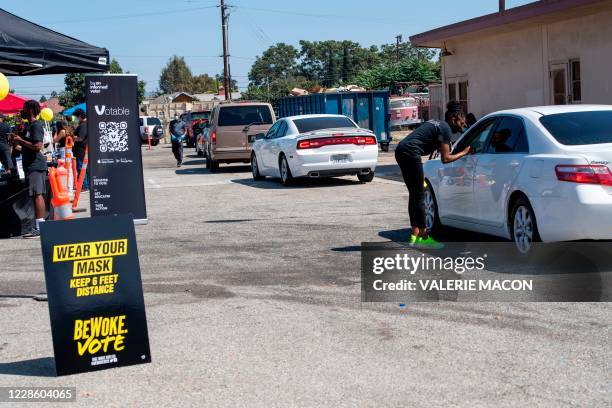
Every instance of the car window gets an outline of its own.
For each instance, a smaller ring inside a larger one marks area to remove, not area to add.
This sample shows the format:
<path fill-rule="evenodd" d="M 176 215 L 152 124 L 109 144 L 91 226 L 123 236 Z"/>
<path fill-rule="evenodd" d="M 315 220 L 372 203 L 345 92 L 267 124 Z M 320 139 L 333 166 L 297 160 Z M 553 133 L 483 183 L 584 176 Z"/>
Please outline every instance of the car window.
<path fill-rule="evenodd" d="M 150 126 L 161 125 L 161 121 L 156 117 L 149 117 L 151 118 L 147 118 L 147 126 Z"/>
<path fill-rule="evenodd" d="M 492 135 L 487 148 L 487 153 L 523 153 L 528 152 L 528 146 L 525 128 L 522 120 L 516 117 L 506 116 L 500 120 L 498 125 Z"/>
<path fill-rule="evenodd" d="M 266 135 L 266 139 L 271 139 L 275 138 L 275 136 L 282 121 L 278 121 L 269 129 Z"/>
<path fill-rule="evenodd" d="M 256 123 L 263 124 L 271 124 L 273 123 L 271 111 L 269 107 L 265 105 L 245 105 L 243 106 L 228 106 L 220 108 L 218 123 L 219 126 L 244 126 Z"/>
<path fill-rule="evenodd" d="M 356 126 L 348 117 L 342 116 L 332 116 L 328 117 L 316 117 L 292 120 L 300 133 L 305 133 L 323 129 L 344 128 L 348 127 L 355 128 Z"/>
<path fill-rule="evenodd" d="M 139 126 L 143 126 L 143 118 L 139 118 Z"/>
<path fill-rule="evenodd" d="M 279 126 L 279 127 L 276 133 L 275 138 L 279 138 L 285 136 L 288 127 L 286 121 L 283 120 Z"/>
<path fill-rule="evenodd" d="M 582 145 L 612 143 L 612 133 L 611 129 L 612 117 L 612 111 L 606 110 L 604 111 L 595 111 L 573 112 L 554 114 L 543 116 L 539 119 L 542 124 L 559 143 L 566 145 Z"/>
<path fill-rule="evenodd" d="M 474 153 L 482 153 L 486 147 L 486 144 L 490 133 L 493 127 L 496 122 L 497 118 L 491 118 L 484 121 L 468 131 L 468 134 L 458 143 L 453 151 L 455 153 L 464 150 L 467 146 L 471 146 L 474 150 Z"/>

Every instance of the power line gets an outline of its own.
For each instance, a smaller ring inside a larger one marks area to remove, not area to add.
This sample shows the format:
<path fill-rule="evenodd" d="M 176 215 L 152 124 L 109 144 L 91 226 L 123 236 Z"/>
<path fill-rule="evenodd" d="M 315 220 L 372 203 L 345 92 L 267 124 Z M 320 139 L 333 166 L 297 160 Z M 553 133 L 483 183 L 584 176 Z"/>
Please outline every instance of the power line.
<path fill-rule="evenodd" d="M 216 5 L 212 5 L 210 6 L 206 6 L 182 9 L 177 9 L 153 12 L 130 14 L 119 15 L 109 16 L 104 16 L 92 18 L 80 18 L 76 17 L 69 20 L 64 20 L 47 22 L 46 24 L 75 23 L 96 21 L 109 20 L 125 19 L 163 15 L 182 13 L 190 12 L 195 11 L 206 9 L 216 8 Z"/>

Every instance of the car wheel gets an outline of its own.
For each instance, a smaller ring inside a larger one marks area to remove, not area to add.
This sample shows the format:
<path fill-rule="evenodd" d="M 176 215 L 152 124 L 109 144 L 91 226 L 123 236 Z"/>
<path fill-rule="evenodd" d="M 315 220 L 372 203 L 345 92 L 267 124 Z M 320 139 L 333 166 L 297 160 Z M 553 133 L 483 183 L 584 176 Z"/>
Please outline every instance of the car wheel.
<path fill-rule="evenodd" d="M 206 169 L 211 169 L 211 161 L 210 157 L 208 153 L 205 154 L 206 164 L 205 162 Z"/>
<path fill-rule="evenodd" d="M 279 169 L 281 178 L 281 182 L 284 186 L 288 186 L 292 184 L 293 180 L 289 166 L 285 155 L 283 154 L 280 159 L 279 164 Z"/>
<path fill-rule="evenodd" d="M 438 210 L 437 204 L 433 190 L 428 182 L 424 192 L 423 198 L 425 211 L 425 223 L 428 234 L 435 234 L 440 231 L 441 227 Z"/>
<path fill-rule="evenodd" d="M 263 180 L 265 177 L 260 174 L 258 166 L 257 159 L 255 153 L 253 153 L 251 157 L 251 169 L 252 171 L 253 179 L 257 181 L 259 180 Z"/>
<path fill-rule="evenodd" d="M 358 174 L 357 176 L 360 182 L 370 182 L 373 180 L 374 176 L 374 172 L 372 171 L 368 172 L 370 173 L 364 174 Z"/>
<path fill-rule="evenodd" d="M 152 146 L 157 146 L 159 143 L 159 139 L 155 139 L 157 140 L 152 140 L 151 143 Z"/>
<path fill-rule="evenodd" d="M 534 242 L 539 242 L 540 238 L 539 233 L 537 228 L 537 224 L 534 212 L 528 201 L 524 198 L 520 198 L 515 202 L 511 212 L 510 229 L 512 238 L 518 251 L 523 254 L 528 254 L 531 250 Z"/>

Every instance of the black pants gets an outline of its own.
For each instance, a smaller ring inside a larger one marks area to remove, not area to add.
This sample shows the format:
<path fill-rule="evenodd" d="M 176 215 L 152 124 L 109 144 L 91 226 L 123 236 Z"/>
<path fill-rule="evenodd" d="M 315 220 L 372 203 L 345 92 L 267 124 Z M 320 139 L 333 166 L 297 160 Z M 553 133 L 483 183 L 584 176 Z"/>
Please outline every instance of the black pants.
<path fill-rule="evenodd" d="M 172 141 L 172 151 L 177 161 L 177 163 L 182 163 L 183 159 L 183 145 L 182 141 Z"/>
<path fill-rule="evenodd" d="M 401 170 L 403 178 L 409 192 L 409 200 L 408 209 L 411 226 L 423 229 L 426 227 L 425 217 L 426 218 L 423 198 L 424 194 L 424 176 L 421 158 L 417 155 L 398 148 L 395 153 L 396 160 Z"/>
<path fill-rule="evenodd" d="M 0 141 L 0 161 L 5 171 L 10 171 L 13 167 L 13 165 L 9 147 L 8 144 L 3 141 Z"/>

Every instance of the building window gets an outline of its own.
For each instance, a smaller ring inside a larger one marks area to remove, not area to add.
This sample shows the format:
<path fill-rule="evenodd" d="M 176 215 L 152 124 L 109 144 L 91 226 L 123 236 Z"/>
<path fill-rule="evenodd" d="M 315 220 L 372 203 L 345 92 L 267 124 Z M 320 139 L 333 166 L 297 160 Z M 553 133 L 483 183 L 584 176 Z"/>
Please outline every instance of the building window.
<path fill-rule="evenodd" d="M 573 103 L 579 103 L 581 100 L 581 79 L 580 64 L 580 60 L 576 59 L 570 61 L 570 67 L 571 89 L 572 92 L 571 99 Z"/>
<path fill-rule="evenodd" d="M 458 82 L 448 83 L 448 101 L 459 101 L 463 109 L 464 113 L 468 114 L 468 81 L 462 81 Z"/>
<path fill-rule="evenodd" d="M 464 113 L 467 114 L 468 112 L 468 83 L 467 81 L 463 81 L 458 83 L 459 95 L 459 99 L 458 99 L 462 106 Z"/>
<path fill-rule="evenodd" d="M 456 100 L 457 99 L 456 88 L 456 83 L 449 83 L 448 86 L 448 101 Z"/>

